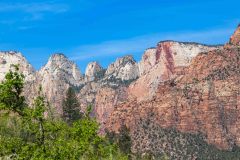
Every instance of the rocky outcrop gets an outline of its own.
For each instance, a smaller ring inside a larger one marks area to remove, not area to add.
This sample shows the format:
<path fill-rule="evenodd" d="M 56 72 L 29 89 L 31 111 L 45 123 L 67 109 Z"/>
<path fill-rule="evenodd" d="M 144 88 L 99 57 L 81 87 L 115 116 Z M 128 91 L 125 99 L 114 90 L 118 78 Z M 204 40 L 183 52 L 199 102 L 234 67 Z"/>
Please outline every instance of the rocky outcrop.
<path fill-rule="evenodd" d="M 230 40 L 230 44 L 235 45 L 240 45 L 240 24 L 239 24 L 236 30 L 232 36 L 231 36 Z"/>
<path fill-rule="evenodd" d="M 133 151 L 143 153 L 151 150 L 153 154 L 157 154 L 158 151 L 167 146 L 171 146 L 171 142 L 162 144 L 161 139 L 158 141 L 150 141 L 159 131 L 149 127 L 153 124 L 163 129 L 175 129 L 181 133 L 196 134 L 203 134 L 205 141 L 216 146 L 220 149 L 230 150 L 237 146 L 240 146 L 240 125 L 239 121 L 240 117 L 240 97 L 239 93 L 240 89 L 240 53 L 239 46 L 234 46 L 221 48 L 198 54 L 191 62 L 189 66 L 185 67 L 183 74 L 175 76 L 168 80 L 160 82 L 157 87 L 156 94 L 151 98 L 140 101 L 135 97 L 130 98 L 125 102 L 116 106 L 106 123 L 105 127 L 111 130 L 118 131 L 121 125 L 125 124 L 130 128 L 133 141 Z M 171 56 L 166 56 L 169 60 L 168 67 L 164 67 L 173 73 L 172 63 L 174 58 Z M 165 49 L 162 45 L 158 50 Z M 151 130 L 146 130 L 147 128 L 151 128 Z"/>
<path fill-rule="evenodd" d="M 142 59 L 139 63 L 139 72 L 140 76 L 141 76 L 148 73 L 157 63 L 156 57 L 157 49 L 155 48 L 151 48 L 147 49 L 144 53 L 142 57 Z"/>
<path fill-rule="evenodd" d="M 111 114 L 116 106 L 126 101 L 127 97 L 128 97 L 127 92 L 127 87 L 123 86 L 120 87 L 116 89 L 109 87 L 104 87 L 99 90 L 98 91 L 95 98 L 96 99 L 95 108 L 95 113 L 96 117 L 101 125 L 101 129 L 100 132 L 103 133 L 104 133 L 105 128 L 105 124 Z"/>
<path fill-rule="evenodd" d="M 46 65 L 40 69 L 40 70 L 37 74 L 37 78 L 35 84 L 38 85 L 42 86 L 43 90 L 44 93 L 48 101 L 53 105 L 53 109 L 57 114 L 61 114 L 62 112 L 62 107 L 61 105 L 64 98 L 66 92 L 69 87 L 69 86 L 74 87 L 78 87 L 82 85 L 83 85 L 84 81 L 83 77 L 81 74 L 79 69 L 78 69 L 76 64 L 70 61 L 62 54 L 55 54 L 50 57 L 50 58 Z"/>
<path fill-rule="evenodd" d="M 119 58 L 113 63 L 108 67 L 106 72 L 105 75 L 108 79 L 120 79 L 122 81 L 129 81 L 137 79 L 139 75 L 139 71 L 138 66 L 136 62 L 133 58 L 132 56 L 124 56 L 126 57 Z"/>
<path fill-rule="evenodd" d="M 209 46 L 196 43 L 179 42 L 173 41 L 161 41 L 163 42 L 159 42 L 156 48 L 153 48 L 147 49 L 142 57 L 142 59 L 139 63 L 139 69 L 140 75 L 142 75 L 146 74 L 152 70 L 158 63 L 166 63 L 166 64 L 168 68 L 169 72 L 173 72 L 174 68 L 179 67 L 184 67 L 189 65 L 192 59 L 202 52 L 207 52 L 221 47 L 219 46 Z"/>
<path fill-rule="evenodd" d="M 10 69 L 12 64 L 18 64 L 19 66 L 20 71 L 23 73 L 27 81 L 31 80 L 33 77 L 33 75 L 35 72 L 34 68 L 32 66 L 20 52 L 13 51 L 10 51 L 6 52 L 0 52 L 0 81 L 2 81 L 3 80 L 5 75 L 9 70 Z"/>
<path fill-rule="evenodd" d="M 171 41 L 163 41 L 158 44 L 156 48 L 152 48 L 145 51 L 141 61 L 139 62 L 140 78 L 135 82 L 130 85 L 129 90 L 131 96 L 137 98 L 139 101 L 147 99 L 151 99 L 155 94 L 159 84 L 161 82 L 171 79 L 184 71 L 184 68 L 189 65 L 192 59 L 200 53 L 209 51 L 214 50 L 222 47 L 218 46 L 208 46 L 195 43 L 187 43 Z"/>
<path fill-rule="evenodd" d="M 105 70 L 96 62 L 92 62 L 88 64 L 85 72 L 85 81 L 87 82 L 96 80 L 100 79 L 104 76 L 104 72 Z"/>

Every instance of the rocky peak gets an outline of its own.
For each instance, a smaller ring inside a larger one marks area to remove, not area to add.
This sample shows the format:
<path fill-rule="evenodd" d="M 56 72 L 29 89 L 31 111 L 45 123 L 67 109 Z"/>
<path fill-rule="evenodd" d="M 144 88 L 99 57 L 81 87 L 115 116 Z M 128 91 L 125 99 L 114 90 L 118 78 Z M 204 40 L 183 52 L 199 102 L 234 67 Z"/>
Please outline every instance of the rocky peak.
<path fill-rule="evenodd" d="M 27 81 L 31 79 L 34 73 L 35 72 L 33 67 L 32 66 L 20 52 L 14 51 L 0 51 L 0 80 L 3 80 L 4 76 L 9 70 L 10 69 L 12 64 L 19 64 L 19 68 L 22 73 L 24 74 Z"/>
<path fill-rule="evenodd" d="M 150 48 L 146 50 L 145 49 L 144 55 L 143 53 L 142 59 L 139 63 L 139 70 L 140 76 L 147 73 L 157 62 L 156 55 L 157 51 L 156 53 L 157 49 L 155 48 Z"/>
<path fill-rule="evenodd" d="M 90 62 L 87 66 L 85 73 L 85 80 L 86 82 L 91 81 L 93 81 L 102 76 L 103 76 L 104 72 L 104 69 L 100 66 L 101 65 L 96 62 L 96 61 L 94 62 Z"/>
<path fill-rule="evenodd" d="M 42 76 L 47 74 L 51 74 L 51 76 L 56 77 L 62 77 L 59 75 L 65 75 L 65 78 L 68 77 L 71 79 L 69 82 L 74 85 L 76 85 L 81 81 L 82 81 L 83 76 L 82 75 L 76 64 L 71 61 L 63 54 L 55 54 L 50 57 L 48 62 L 47 63 L 39 72 Z"/>
<path fill-rule="evenodd" d="M 240 23 L 232 36 L 231 36 L 230 40 L 230 44 L 235 45 L 240 45 Z"/>
<path fill-rule="evenodd" d="M 135 82 L 130 85 L 129 90 L 129 95 L 130 95 L 140 101 L 153 98 L 154 97 L 160 83 L 168 80 L 180 75 L 184 74 L 184 68 L 190 65 L 192 59 L 200 53 L 210 51 L 219 48 L 218 46 L 211 46 L 203 45 L 196 43 L 181 42 L 171 41 L 163 41 L 158 43 L 157 47 L 146 50 L 143 56 L 141 61 L 139 63 L 140 76 Z"/>
<path fill-rule="evenodd" d="M 62 102 L 64 98 L 66 92 L 70 85 L 71 86 L 77 88 L 83 85 L 84 81 L 83 77 L 81 73 L 76 64 L 69 60 L 68 59 L 65 55 L 61 54 L 53 54 L 49 59 L 49 60 L 45 66 L 41 68 L 41 69 L 37 74 L 37 82 L 35 82 L 36 86 L 42 85 L 43 91 L 48 101 L 52 104 L 53 112 L 58 114 L 56 115 L 61 115 L 62 111 Z"/>
<path fill-rule="evenodd" d="M 105 75 L 108 77 L 111 77 L 117 79 L 121 79 L 123 81 L 133 80 L 137 78 L 139 75 L 139 71 L 138 66 L 136 62 L 133 58 L 133 57 L 128 55 L 117 59 L 114 63 L 110 64 L 107 70 Z"/>

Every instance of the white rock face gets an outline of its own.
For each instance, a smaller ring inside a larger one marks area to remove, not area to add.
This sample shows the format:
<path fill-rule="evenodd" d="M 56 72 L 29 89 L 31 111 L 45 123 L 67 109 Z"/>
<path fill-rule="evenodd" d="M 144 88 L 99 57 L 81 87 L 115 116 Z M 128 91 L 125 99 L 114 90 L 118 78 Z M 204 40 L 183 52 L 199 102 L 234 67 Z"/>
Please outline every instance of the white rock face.
<path fill-rule="evenodd" d="M 35 72 L 33 67 L 32 66 L 25 58 L 20 52 L 10 51 L 8 52 L 0 52 L 0 81 L 2 81 L 4 79 L 5 75 L 10 69 L 12 64 L 19 64 L 19 68 L 22 73 L 24 74 L 26 81 L 28 81 L 32 79 L 33 77 L 34 72 Z"/>
<path fill-rule="evenodd" d="M 66 93 L 67 89 L 71 86 L 78 87 L 84 83 L 84 79 L 76 65 L 76 64 L 70 61 L 62 54 L 53 54 L 55 55 L 51 56 L 47 64 L 37 73 L 38 77 L 37 80 L 37 84 L 42 86 L 44 92 L 47 98 L 50 103 L 54 104 L 54 111 L 60 114 L 62 111 L 61 105 Z"/>
<path fill-rule="evenodd" d="M 114 63 L 110 64 L 110 65 L 107 70 L 105 75 L 109 77 L 113 77 L 117 79 L 121 79 L 123 81 L 132 80 L 136 79 L 139 75 L 139 70 L 138 65 L 135 60 L 134 60 L 132 56 L 124 56 L 126 57 L 118 58 Z"/>
<path fill-rule="evenodd" d="M 76 64 L 70 61 L 62 54 L 54 54 L 49 60 L 46 65 L 37 72 L 35 72 L 33 68 L 19 52 L 0 52 L 0 80 L 4 79 L 4 75 L 9 71 L 11 64 L 20 64 L 20 71 L 22 71 L 26 77 L 26 82 L 24 94 L 27 98 L 29 103 L 37 96 L 39 86 L 42 86 L 44 94 L 51 105 L 52 111 L 58 115 L 62 114 L 62 102 L 70 85 L 76 89 L 82 109 L 84 110 L 87 105 L 92 104 L 104 104 L 105 99 L 98 103 L 96 101 L 96 95 L 105 87 L 107 92 L 109 88 L 113 89 L 126 88 L 122 91 L 116 92 L 116 98 L 114 98 L 114 105 L 121 96 L 123 100 L 128 96 L 140 99 L 145 99 L 154 96 L 160 82 L 173 78 L 176 74 L 176 68 L 188 66 L 193 58 L 199 53 L 208 51 L 218 48 L 192 43 L 185 43 L 169 41 L 159 43 L 156 48 L 147 49 L 144 54 L 141 61 L 138 63 L 134 60 L 132 56 L 126 56 L 118 59 L 108 67 L 106 71 L 96 62 L 89 63 L 86 69 L 85 77 L 82 75 Z M 100 95 L 98 99 L 102 99 Z"/>
<path fill-rule="evenodd" d="M 102 74 L 100 73 L 103 72 L 103 68 L 96 62 L 93 62 L 89 63 L 86 69 L 85 74 L 85 80 L 86 82 L 93 81 L 97 78 L 98 74 Z"/>
<path fill-rule="evenodd" d="M 129 90 L 132 97 L 136 97 L 139 101 L 143 100 L 150 99 L 154 96 L 158 88 L 159 83 L 176 77 L 178 70 L 182 71 L 184 67 L 189 66 L 192 59 L 202 52 L 207 52 L 219 48 L 214 46 L 209 46 L 193 43 L 186 43 L 170 41 L 165 41 L 159 43 L 156 48 L 146 50 L 143 56 L 141 61 L 139 62 L 140 78 L 130 85 Z"/>
<path fill-rule="evenodd" d="M 140 76 L 148 72 L 148 70 L 149 72 L 151 68 L 156 65 L 157 62 L 156 57 L 157 49 L 155 48 L 149 48 L 151 49 L 147 49 L 144 53 L 142 57 L 142 59 L 139 63 L 139 72 Z"/>
<path fill-rule="evenodd" d="M 160 42 L 156 48 L 149 49 L 145 51 L 144 56 L 143 54 L 142 59 L 139 63 L 139 69 L 140 75 L 143 75 L 147 73 L 158 63 L 164 58 L 165 59 L 172 59 L 174 67 L 183 67 L 188 66 L 193 58 L 198 54 L 202 52 L 205 52 L 219 48 L 215 46 L 208 46 L 195 43 L 186 43 L 171 41 L 163 41 L 165 42 Z"/>
<path fill-rule="evenodd" d="M 49 78 L 57 80 L 57 79 L 62 80 L 67 79 L 67 80 L 71 85 L 78 86 L 81 82 L 83 78 L 83 77 L 79 69 L 78 69 L 76 64 L 70 61 L 62 54 L 53 54 L 55 55 L 51 56 L 47 64 L 38 72 L 40 76 L 47 80 L 49 79 L 45 77 L 51 76 Z"/>

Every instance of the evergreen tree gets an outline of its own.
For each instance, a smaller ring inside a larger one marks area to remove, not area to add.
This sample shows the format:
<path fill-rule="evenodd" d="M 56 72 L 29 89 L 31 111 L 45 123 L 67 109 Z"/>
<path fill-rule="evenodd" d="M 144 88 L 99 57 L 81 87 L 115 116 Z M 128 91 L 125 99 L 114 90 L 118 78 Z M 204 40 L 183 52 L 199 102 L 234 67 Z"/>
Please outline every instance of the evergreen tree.
<path fill-rule="evenodd" d="M 131 152 L 131 147 L 132 143 L 131 141 L 130 132 L 128 128 L 127 129 L 126 125 L 122 125 L 119 131 L 120 135 L 119 133 L 119 138 L 118 142 L 120 150 L 125 154 L 130 154 Z"/>
<path fill-rule="evenodd" d="M 80 105 L 77 99 L 74 89 L 71 87 L 69 87 L 66 94 L 66 98 L 63 102 L 63 114 L 62 116 L 64 121 L 68 123 L 68 124 L 72 124 L 75 121 L 80 119 L 81 117 L 80 109 Z"/>
<path fill-rule="evenodd" d="M 117 144 L 120 150 L 123 154 L 130 155 L 131 153 L 131 147 L 132 143 L 131 139 L 130 132 L 126 125 L 121 125 L 121 128 L 119 129 L 119 133 L 111 132 L 113 131 L 109 132 L 110 131 L 106 130 L 106 134 L 108 139 L 112 144 L 115 143 Z"/>
<path fill-rule="evenodd" d="M 5 76 L 5 80 L 0 84 L 0 109 L 9 110 L 7 111 L 12 111 L 21 115 L 23 114 L 23 109 L 26 107 L 24 95 L 23 97 L 22 95 L 24 84 L 24 75 L 20 73 L 19 72 L 19 66 L 17 65 L 13 65 L 11 66 L 13 69 L 14 70 L 10 70 Z"/>
<path fill-rule="evenodd" d="M 33 106 L 29 107 L 25 102 L 25 98 L 22 96 L 22 92 L 24 84 L 24 76 L 19 71 L 18 66 L 14 66 L 14 70 L 7 73 L 4 81 L 0 85 L 0 159 L 57 159 L 61 160 L 70 159 L 74 160 L 77 159 L 87 159 L 91 160 L 106 159 L 112 159 L 127 160 L 126 156 L 119 152 L 118 146 L 109 142 L 106 138 L 98 135 L 99 125 L 96 120 L 91 118 L 89 115 L 91 111 L 90 105 L 87 110 L 87 114 L 80 118 L 78 106 L 79 107 L 74 91 L 70 88 L 67 94 L 67 98 L 64 103 L 67 110 L 65 113 L 68 117 L 72 124 L 73 125 L 69 125 L 65 122 L 60 120 L 55 120 L 44 116 L 47 104 L 40 89 L 38 96 L 34 100 Z"/>

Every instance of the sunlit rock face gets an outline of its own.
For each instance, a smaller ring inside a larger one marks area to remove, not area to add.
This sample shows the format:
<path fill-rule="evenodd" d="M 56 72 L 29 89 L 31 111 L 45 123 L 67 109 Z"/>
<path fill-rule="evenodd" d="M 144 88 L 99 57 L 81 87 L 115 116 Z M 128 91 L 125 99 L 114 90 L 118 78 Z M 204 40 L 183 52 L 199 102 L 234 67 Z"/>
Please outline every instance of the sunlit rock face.
<path fill-rule="evenodd" d="M 240 46 L 240 23 L 239 25 L 232 36 L 231 36 L 230 40 L 230 44 L 235 45 L 236 45 Z"/>
<path fill-rule="evenodd" d="M 164 42 L 159 42 L 156 48 L 151 48 L 146 50 L 142 57 L 142 59 L 139 63 L 139 69 L 140 75 L 143 75 L 151 71 L 151 69 L 155 67 L 158 63 L 165 63 L 167 64 L 170 71 L 174 69 L 174 67 L 183 67 L 188 66 L 193 58 L 198 54 L 202 52 L 205 52 L 219 48 L 219 46 L 209 46 L 196 43 L 179 42 L 173 41 L 162 41 Z"/>
<path fill-rule="evenodd" d="M 113 63 L 109 65 L 105 74 L 106 77 L 115 79 L 119 79 L 123 81 L 133 80 L 137 78 L 138 78 L 139 74 L 139 69 L 137 63 L 133 58 L 132 56 L 124 56 L 126 57 L 119 58 Z"/>
<path fill-rule="evenodd" d="M 92 62 L 88 64 L 85 72 L 85 81 L 87 82 L 97 80 L 97 79 L 102 78 L 102 77 L 104 74 L 104 69 L 96 62 Z"/>
<path fill-rule="evenodd" d="M 20 71 L 23 73 L 27 81 L 32 79 L 33 77 L 34 72 L 35 72 L 33 67 L 32 66 L 20 52 L 13 51 L 9 51 L 3 52 L 0 51 L 0 81 L 2 81 L 3 80 L 6 73 L 11 69 L 11 65 L 16 64 L 14 65 L 18 64 L 19 66 Z"/>
<path fill-rule="evenodd" d="M 158 63 L 165 62 L 160 68 L 167 71 L 159 70 L 152 75 L 157 74 L 162 81 L 156 85 L 155 95 L 146 99 L 138 100 L 142 96 L 149 96 L 149 94 L 144 94 L 150 87 L 140 88 L 147 84 L 147 77 L 151 75 L 152 70 L 140 77 L 137 81 L 130 85 L 128 94 L 132 94 L 131 90 L 137 87 L 134 98 L 129 96 L 125 102 L 115 106 L 110 116 L 105 122 L 105 128 L 112 130 L 117 131 L 122 124 L 126 124 L 130 129 L 133 142 L 132 150 L 136 152 L 144 152 L 148 150 L 157 153 L 160 149 L 165 148 L 165 151 L 170 151 L 164 146 L 169 146 L 171 142 L 164 145 L 160 142 L 154 141 L 154 136 L 158 131 L 159 128 L 152 128 L 146 129 L 148 125 L 155 124 L 160 128 L 169 129 L 175 129 L 182 133 L 201 134 L 205 136 L 206 142 L 215 146 L 220 149 L 231 150 L 236 146 L 240 146 L 240 97 L 239 92 L 240 82 L 240 50 L 238 45 L 234 44 L 233 39 L 231 37 L 232 45 L 225 47 L 210 48 L 209 51 L 202 52 L 193 57 L 190 63 L 182 56 L 179 61 L 169 50 L 169 42 L 158 45 L 156 53 L 152 52 L 159 57 L 163 56 Z M 176 72 L 175 67 L 184 65 L 184 61 L 187 65 L 180 71 Z M 236 37 L 236 33 L 238 29 L 232 37 Z M 168 76 L 163 76 L 166 72 Z M 141 80 L 142 76 L 146 79 Z M 143 122 L 147 119 L 147 123 Z"/>
<path fill-rule="evenodd" d="M 130 85 L 129 90 L 130 94 L 135 97 L 139 100 L 142 100 L 151 98 L 155 95 L 157 87 L 158 87 L 159 83 L 170 79 L 183 72 L 184 68 L 190 64 L 191 60 L 199 54 L 199 53 L 214 50 L 222 47 L 218 46 L 208 46 L 195 43 L 187 43 L 171 41 L 165 41 L 158 43 L 157 47 L 153 48 L 147 49 L 142 57 L 142 59 L 139 63 L 140 78 L 135 82 Z"/>
<path fill-rule="evenodd" d="M 40 69 L 41 70 L 37 72 L 37 78 L 35 84 L 42 86 L 43 90 L 44 93 L 47 98 L 47 99 L 52 105 L 54 109 L 53 109 L 57 114 L 61 114 L 62 112 L 62 107 L 61 105 L 64 98 L 67 90 L 70 86 L 73 87 L 77 87 L 81 86 L 84 82 L 83 76 L 82 75 L 76 64 L 68 60 L 67 57 L 62 54 L 53 54 L 49 59 L 49 60 L 45 66 Z"/>

